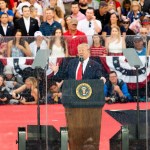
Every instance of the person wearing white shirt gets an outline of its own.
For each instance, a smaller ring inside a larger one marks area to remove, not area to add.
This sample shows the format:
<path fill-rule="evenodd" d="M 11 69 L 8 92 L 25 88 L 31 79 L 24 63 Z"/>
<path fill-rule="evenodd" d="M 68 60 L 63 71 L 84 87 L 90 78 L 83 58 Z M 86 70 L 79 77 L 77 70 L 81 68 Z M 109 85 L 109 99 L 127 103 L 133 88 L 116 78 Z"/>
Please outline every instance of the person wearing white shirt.
<path fill-rule="evenodd" d="M 48 49 L 48 46 L 46 42 L 43 38 L 43 36 L 41 32 L 40 31 L 36 31 L 34 34 L 35 42 L 34 40 L 31 44 L 30 42 L 30 46 L 29 44 L 31 50 L 32 56 L 33 57 L 35 57 L 38 50 L 40 50 L 45 49 L 43 50 Z"/>
<path fill-rule="evenodd" d="M 98 20 L 96 20 L 96 17 L 94 15 L 94 9 L 92 7 L 88 7 L 88 9 L 86 11 L 86 19 L 84 19 L 80 21 L 79 22 L 77 28 L 79 30 L 83 32 L 87 35 L 89 45 L 91 46 L 92 44 L 92 36 L 95 34 L 97 34 L 101 32 L 102 28 L 101 22 Z"/>

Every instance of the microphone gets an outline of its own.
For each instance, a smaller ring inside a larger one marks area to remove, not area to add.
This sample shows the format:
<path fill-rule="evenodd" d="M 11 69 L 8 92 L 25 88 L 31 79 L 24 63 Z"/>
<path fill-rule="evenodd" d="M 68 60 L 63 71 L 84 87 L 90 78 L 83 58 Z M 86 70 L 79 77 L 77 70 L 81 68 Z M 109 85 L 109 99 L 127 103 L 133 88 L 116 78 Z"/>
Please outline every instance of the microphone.
<path fill-rule="evenodd" d="M 82 64 L 84 60 L 85 59 L 81 56 L 79 56 L 79 60 Z"/>

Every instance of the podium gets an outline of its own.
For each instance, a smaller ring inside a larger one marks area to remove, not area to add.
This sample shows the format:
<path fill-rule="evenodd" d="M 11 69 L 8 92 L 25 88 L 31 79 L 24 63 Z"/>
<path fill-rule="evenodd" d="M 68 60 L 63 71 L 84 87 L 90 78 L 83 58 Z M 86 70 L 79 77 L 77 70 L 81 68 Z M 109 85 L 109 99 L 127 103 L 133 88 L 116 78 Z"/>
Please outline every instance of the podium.
<path fill-rule="evenodd" d="M 102 109 L 105 103 L 104 94 L 104 84 L 102 80 L 93 79 L 91 80 L 79 80 L 81 81 L 73 80 L 65 80 L 63 84 L 62 91 L 63 95 L 62 96 L 62 102 L 65 108 L 66 120 L 68 128 L 68 133 L 69 141 L 68 139 L 69 145 L 69 149 L 72 150 L 86 150 L 90 148 L 92 150 L 99 150 L 100 132 L 101 127 L 101 123 Z"/>

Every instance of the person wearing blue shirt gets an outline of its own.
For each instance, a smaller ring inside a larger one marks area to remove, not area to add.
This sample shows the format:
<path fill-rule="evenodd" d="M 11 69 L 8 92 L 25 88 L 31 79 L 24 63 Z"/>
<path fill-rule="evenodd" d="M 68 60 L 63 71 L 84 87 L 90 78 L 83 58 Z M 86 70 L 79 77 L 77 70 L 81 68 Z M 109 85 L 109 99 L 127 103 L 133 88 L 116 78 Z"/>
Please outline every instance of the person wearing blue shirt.
<path fill-rule="evenodd" d="M 105 99 L 107 103 L 114 103 L 119 102 L 123 103 L 131 100 L 131 95 L 129 94 L 127 85 L 123 80 L 119 79 L 118 80 L 117 73 L 115 71 L 111 71 L 109 74 L 109 80 L 105 83 L 104 88 Z"/>
<path fill-rule="evenodd" d="M 41 24 L 40 29 L 40 30 L 44 36 L 51 36 L 56 28 L 58 28 L 62 29 L 62 28 L 61 24 L 56 21 L 54 21 L 54 8 L 47 8 L 45 12 L 46 16 L 46 21 Z"/>
<path fill-rule="evenodd" d="M 133 40 L 134 46 L 135 49 L 139 57 L 140 56 L 146 56 L 146 48 L 144 46 L 144 41 L 142 36 L 138 35 L 136 36 L 135 36 Z"/>

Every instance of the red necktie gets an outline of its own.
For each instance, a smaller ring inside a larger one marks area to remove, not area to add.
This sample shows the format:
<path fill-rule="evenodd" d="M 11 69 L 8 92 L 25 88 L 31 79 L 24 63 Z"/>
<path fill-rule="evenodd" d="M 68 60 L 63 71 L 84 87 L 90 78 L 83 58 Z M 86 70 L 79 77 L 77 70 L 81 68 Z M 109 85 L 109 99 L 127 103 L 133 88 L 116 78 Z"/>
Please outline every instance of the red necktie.
<path fill-rule="evenodd" d="M 82 80 L 82 64 L 81 62 L 77 72 L 77 76 L 76 80 Z"/>

